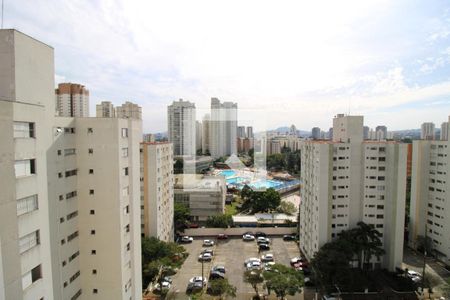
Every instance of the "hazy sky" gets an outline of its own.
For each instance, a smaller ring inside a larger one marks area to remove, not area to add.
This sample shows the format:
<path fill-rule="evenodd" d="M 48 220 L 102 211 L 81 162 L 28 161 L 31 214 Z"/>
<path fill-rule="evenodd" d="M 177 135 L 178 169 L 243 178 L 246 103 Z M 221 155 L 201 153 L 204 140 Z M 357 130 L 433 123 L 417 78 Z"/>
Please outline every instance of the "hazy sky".
<path fill-rule="evenodd" d="M 329 129 L 333 115 L 341 112 L 365 115 L 365 124 L 372 127 L 383 123 L 390 129 L 418 128 L 422 122 L 431 121 L 439 125 L 450 116 L 450 4 L 449 0 L 341 1 L 195 1 L 103 1 L 5 0 L 4 27 L 17 29 L 53 46 L 55 50 L 56 82 L 68 81 L 85 84 L 91 93 L 91 114 L 95 114 L 95 103 L 108 99 L 118 105 L 128 99 L 143 106 L 144 131 L 166 131 L 167 105 L 179 98 L 195 102 L 198 108 L 208 108 L 211 97 L 237 102 L 240 108 L 269 112 L 266 126 L 273 127 L 294 124 L 299 128 L 306 129 L 316 126 Z"/>

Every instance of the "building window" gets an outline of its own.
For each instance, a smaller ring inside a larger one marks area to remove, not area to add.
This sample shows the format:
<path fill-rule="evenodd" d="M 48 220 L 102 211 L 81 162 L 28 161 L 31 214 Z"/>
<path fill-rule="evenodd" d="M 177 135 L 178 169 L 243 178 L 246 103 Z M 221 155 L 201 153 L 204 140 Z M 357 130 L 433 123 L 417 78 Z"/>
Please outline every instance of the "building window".
<path fill-rule="evenodd" d="M 70 127 L 66 127 L 65 129 L 64 127 L 64 133 L 69 134 L 75 134 L 75 128 Z"/>
<path fill-rule="evenodd" d="M 124 138 L 128 137 L 128 128 L 122 128 L 121 131 L 122 137 Z"/>
<path fill-rule="evenodd" d="M 96 275 L 97 274 L 97 270 L 95 269 L 93 269 L 92 272 L 93 275 Z"/>
<path fill-rule="evenodd" d="M 91 255 L 96 255 L 96 250 L 91 250 Z"/>
<path fill-rule="evenodd" d="M 65 177 L 69 177 L 77 175 L 77 169 L 73 169 L 73 170 L 66 171 L 65 173 Z"/>
<path fill-rule="evenodd" d="M 98 289 L 93 289 L 93 293 L 96 294 L 98 293 Z"/>
<path fill-rule="evenodd" d="M 61 150 L 57 150 L 57 154 L 58 156 L 62 155 L 62 151 Z"/>
<path fill-rule="evenodd" d="M 80 271 L 77 271 L 75 274 L 70 277 L 70 283 L 71 283 L 75 280 L 80 276 Z"/>
<path fill-rule="evenodd" d="M 128 176 L 129 175 L 129 171 L 128 167 L 124 167 L 126 168 L 123 168 L 123 174 L 124 176 Z"/>
<path fill-rule="evenodd" d="M 90 189 L 89 192 L 90 195 L 94 195 L 94 190 L 92 189 Z"/>
<path fill-rule="evenodd" d="M 93 132 L 93 128 L 88 128 L 87 131 L 88 134 L 92 134 Z"/>
<path fill-rule="evenodd" d="M 96 231 L 94 230 L 92 230 L 90 231 L 91 235 L 95 235 L 96 233 Z"/>
<path fill-rule="evenodd" d="M 77 196 L 77 191 L 73 191 L 71 192 L 66 194 L 66 199 L 69 199 Z"/>
<path fill-rule="evenodd" d="M 24 290 L 30 286 L 32 284 L 38 280 L 42 278 L 41 265 L 38 265 L 28 272 L 23 275 L 22 278 L 22 287 Z"/>
<path fill-rule="evenodd" d="M 75 155 L 76 153 L 76 149 L 74 148 L 70 148 L 68 149 L 64 149 L 64 156 L 66 156 Z"/>
<path fill-rule="evenodd" d="M 17 200 L 17 216 L 32 212 L 33 211 L 38 210 L 38 196 L 37 194 L 26 197 Z"/>
<path fill-rule="evenodd" d="M 67 242 L 69 242 L 75 238 L 78 237 L 79 234 L 78 231 L 73 232 L 75 233 L 70 234 L 67 238 Z"/>
<path fill-rule="evenodd" d="M 79 256 L 79 251 L 77 251 L 68 258 L 69 262 L 70 262 L 75 259 L 75 258 Z"/>
<path fill-rule="evenodd" d="M 35 138 L 35 124 L 30 122 L 16 122 L 15 120 L 13 127 L 13 137 L 16 138 Z"/>
<path fill-rule="evenodd" d="M 128 148 L 122 148 L 122 157 L 128 157 Z"/>
<path fill-rule="evenodd" d="M 21 254 L 35 247 L 40 244 L 40 237 L 39 230 L 37 230 L 33 232 L 24 236 L 19 239 L 19 250 L 20 254 Z"/>
<path fill-rule="evenodd" d="M 124 213 L 125 215 L 129 213 L 129 205 L 127 205 L 124 209 Z"/>
<path fill-rule="evenodd" d="M 88 150 L 88 154 L 93 154 L 94 151 L 93 148 L 89 148 Z"/>
<path fill-rule="evenodd" d="M 93 169 L 89 169 L 89 174 L 94 174 L 94 170 Z"/>
<path fill-rule="evenodd" d="M 131 248 L 130 243 L 127 243 L 126 247 L 126 251 L 130 251 Z"/>
<path fill-rule="evenodd" d="M 63 176 L 62 172 L 58 172 L 58 178 L 62 178 Z"/>
<path fill-rule="evenodd" d="M 71 300 L 75 300 L 79 298 L 81 296 L 82 292 L 82 290 L 80 289 L 74 294 L 75 295 L 71 297 Z"/>
<path fill-rule="evenodd" d="M 95 215 L 95 210 L 90 210 L 90 214 L 93 215 Z"/>
<path fill-rule="evenodd" d="M 75 211 L 67 215 L 66 219 L 69 220 L 76 217 L 77 215 L 78 217 L 78 211 Z"/>
<path fill-rule="evenodd" d="M 122 189 L 122 195 L 124 196 L 128 196 L 129 194 L 129 187 L 128 186 Z"/>
<path fill-rule="evenodd" d="M 29 159 L 27 160 L 21 160 L 15 161 L 15 173 L 16 177 L 30 176 L 31 175 L 36 174 L 35 159 Z"/>

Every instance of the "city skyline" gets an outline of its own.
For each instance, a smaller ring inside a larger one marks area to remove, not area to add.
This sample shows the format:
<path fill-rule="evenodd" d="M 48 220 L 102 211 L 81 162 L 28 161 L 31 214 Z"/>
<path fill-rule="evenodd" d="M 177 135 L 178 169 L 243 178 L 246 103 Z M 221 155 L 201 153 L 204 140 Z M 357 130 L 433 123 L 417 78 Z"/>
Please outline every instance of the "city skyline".
<path fill-rule="evenodd" d="M 55 47 L 56 82 L 75 82 L 85 85 L 91 92 L 90 112 L 95 111 L 95 103 L 110 101 L 116 105 L 125 101 L 131 101 L 143 107 L 143 128 L 145 132 L 158 132 L 165 131 L 167 105 L 179 98 L 194 102 L 198 108 L 207 108 L 211 97 L 238 103 L 241 109 L 257 108 L 269 111 L 274 115 L 266 126 L 270 128 L 293 124 L 302 129 L 316 127 L 329 128 L 329 117 L 342 112 L 365 116 L 369 127 L 383 124 L 392 130 L 418 128 L 423 121 L 439 124 L 446 119 L 450 105 L 450 83 L 447 68 L 450 58 L 450 13 L 445 2 L 417 3 L 380 1 L 337 3 L 327 3 L 328 10 L 323 10 L 320 4 L 298 4 L 290 2 L 273 7 L 266 2 L 240 3 L 237 11 L 237 3 L 217 6 L 206 2 L 197 4 L 177 2 L 177 10 L 170 4 L 138 4 L 123 2 L 87 2 L 66 4 L 49 1 L 30 8 L 21 1 L 5 3 L 4 28 L 15 28 Z M 170 14 L 178 22 L 171 22 Z M 227 21 L 233 15 L 233 24 Z M 397 118 L 406 114 L 409 118 Z"/>

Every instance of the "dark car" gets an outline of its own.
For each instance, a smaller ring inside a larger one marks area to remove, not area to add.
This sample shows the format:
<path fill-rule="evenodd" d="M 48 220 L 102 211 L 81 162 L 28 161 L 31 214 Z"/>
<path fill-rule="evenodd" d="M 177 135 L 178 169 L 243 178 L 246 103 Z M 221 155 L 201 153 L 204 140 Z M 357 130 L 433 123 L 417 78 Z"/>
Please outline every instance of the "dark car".
<path fill-rule="evenodd" d="M 266 233 L 262 232 L 256 232 L 255 235 L 256 238 L 261 237 L 266 237 Z"/>
<path fill-rule="evenodd" d="M 211 271 L 217 271 L 225 274 L 226 272 L 226 270 L 224 266 L 221 265 L 218 265 L 214 266 L 212 269 L 211 267 Z"/>
<path fill-rule="evenodd" d="M 284 241 L 294 241 L 296 240 L 296 236 L 294 235 L 284 235 L 283 238 Z"/>
<path fill-rule="evenodd" d="M 203 285 L 202 282 L 193 282 L 188 284 L 186 289 L 186 293 L 194 293 L 202 290 L 203 289 Z"/>
<path fill-rule="evenodd" d="M 259 244 L 259 250 L 262 251 L 270 250 L 270 246 L 267 244 L 266 244 L 262 243 L 264 244 Z"/>
<path fill-rule="evenodd" d="M 221 272 L 217 271 L 211 271 L 210 276 L 209 274 L 209 278 L 210 280 L 219 279 L 223 279 L 225 278 L 225 274 Z"/>
<path fill-rule="evenodd" d="M 228 239 L 228 236 L 225 234 L 219 234 L 217 237 L 218 240 L 224 240 Z"/>

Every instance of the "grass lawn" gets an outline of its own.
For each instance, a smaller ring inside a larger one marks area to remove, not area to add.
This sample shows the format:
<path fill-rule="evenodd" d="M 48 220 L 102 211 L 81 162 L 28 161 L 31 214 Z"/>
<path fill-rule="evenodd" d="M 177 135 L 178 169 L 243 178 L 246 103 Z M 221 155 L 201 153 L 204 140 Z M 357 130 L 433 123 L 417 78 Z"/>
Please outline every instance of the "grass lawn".
<path fill-rule="evenodd" d="M 228 215 L 236 215 L 238 213 L 236 205 L 238 204 L 236 202 L 232 202 L 232 204 L 230 205 L 226 205 L 225 208 L 225 214 Z"/>

